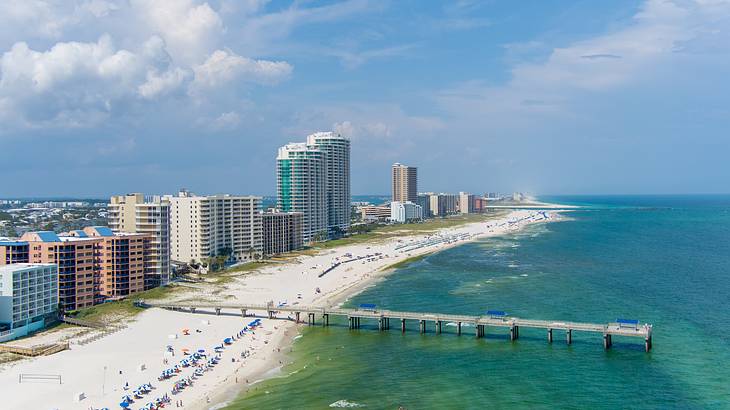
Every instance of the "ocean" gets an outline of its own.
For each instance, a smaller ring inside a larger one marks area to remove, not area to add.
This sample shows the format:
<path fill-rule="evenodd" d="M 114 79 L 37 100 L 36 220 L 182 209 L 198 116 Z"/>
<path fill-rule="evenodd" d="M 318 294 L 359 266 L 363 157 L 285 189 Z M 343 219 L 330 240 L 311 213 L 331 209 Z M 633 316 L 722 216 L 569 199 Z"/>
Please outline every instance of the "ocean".
<path fill-rule="evenodd" d="M 423 336 L 414 321 L 403 336 L 397 322 L 388 332 L 377 332 L 377 324 L 363 320 L 363 329 L 349 332 L 343 320 L 327 328 L 307 327 L 295 342 L 281 376 L 260 383 L 230 404 L 228 409 L 322 409 L 340 407 L 375 409 L 477 409 L 489 408 L 664 409 L 730 408 L 730 196 L 544 197 L 540 200 L 577 204 L 586 207 L 566 214 L 562 222 L 534 225 L 516 234 L 477 241 L 436 253 L 403 268 L 347 302 L 351 305 L 374 303 L 383 309 L 482 314 L 493 308 L 517 317 L 608 323 L 620 317 L 654 324 L 654 349 L 646 354 L 642 340 L 614 337 L 613 349 L 604 350 L 601 335 L 574 332 L 572 345 L 566 345 L 564 332 L 554 331 L 554 343 L 548 344 L 544 330 L 520 329 L 520 339 L 510 343 L 507 330 L 487 328 L 487 338 L 475 339 L 473 328 L 466 327 L 461 337 L 456 335 L 454 326 L 446 326 L 443 334 L 437 336 L 432 325 Z"/>

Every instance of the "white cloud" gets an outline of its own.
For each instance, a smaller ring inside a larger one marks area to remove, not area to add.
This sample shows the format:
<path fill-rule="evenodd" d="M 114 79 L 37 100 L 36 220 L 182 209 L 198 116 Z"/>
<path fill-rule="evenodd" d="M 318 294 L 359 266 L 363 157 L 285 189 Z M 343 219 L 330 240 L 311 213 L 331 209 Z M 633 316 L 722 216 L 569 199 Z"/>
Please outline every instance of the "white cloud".
<path fill-rule="evenodd" d="M 285 62 L 281 62 L 251 59 L 237 55 L 229 51 L 216 50 L 204 63 L 194 67 L 195 77 L 195 86 L 203 88 L 214 88 L 239 78 L 244 81 L 262 84 L 275 84 L 288 78 L 292 71 L 292 66 Z"/>
<path fill-rule="evenodd" d="M 148 99 L 152 99 L 169 94 L 180 88 L 180 87 L 188 76 L 188 72 L 180 68 L 177 68 L 160 73 L 154 70 L 147 71 L 147 81 L 138 87 L 139 94 L 144 98 Z"/>
<path fill-rule="evenodd" d="M 217 12 L 211 8 L 208 3 L 197 4 L 191 0 L 131 0 L 132 7 L 150 27 L 164 39 L 171 55 L 181 64 L 193 64 L 202 61 L 211 49 L 217 45 L 224 30 L 223 22 Z"/>

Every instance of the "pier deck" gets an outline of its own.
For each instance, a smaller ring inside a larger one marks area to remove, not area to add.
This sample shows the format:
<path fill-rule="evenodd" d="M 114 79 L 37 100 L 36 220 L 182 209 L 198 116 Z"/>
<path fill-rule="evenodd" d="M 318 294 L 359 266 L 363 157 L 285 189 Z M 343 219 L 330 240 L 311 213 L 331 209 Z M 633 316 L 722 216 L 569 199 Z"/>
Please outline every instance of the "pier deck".
<path fill-rule="evenodd" d="M 652 324 L 629 326 L 617 322 L 604 324 L 563 321 L 526 319 L 508 316 L 495 317 L 487 315 L 480 316 L 440 313 L 376 310 L 353 308 L 332 308 L 297 305 L 276 306 L 272 304 L 183 303 L 167 303 L 138 301 L 139 306 L 194 312 L 208 309 L 218 314 L 223 310 L 241 311 L 242 316 L 248 316 L 250 312 L 261 312 L 273 319 L 279 313 L 292 313 L 298 323 L 302 322 L 302 315 L 306 315 L 308 325 L 316 325 L 316 318 L 320 315 L 322 326 L 328 326 L 330 316 L 348 317 L 349 329 L 360 328 L 360 319 L 372 319 L 377 321 L 379 330 L 390 330 L 390 319 L 400 320 L 402 333 L 406 330 L 406 321 L 418 321 L 420 333 L 425 333 L 427 322 L 435 324 L 436 333 L 441 333 L 442 323 L 456 323 L 457 334 L 462 334 L 462 324 L 474 325 L 476 338 L 484 337 L 486 327 L 496 327 L 510 329 L 510 340 L 518 340 L 520 328 L 546 329 L 548 342 L 553 342 L 553 330 L 565 331 L 567 344 L 572 344 L 572 333 L 576 331 L 603 334 L 604 349 L 609 349 L 612 345 L 612 336 L 636 337 L 644 340 L 646 352 L 652 349 Z"/>

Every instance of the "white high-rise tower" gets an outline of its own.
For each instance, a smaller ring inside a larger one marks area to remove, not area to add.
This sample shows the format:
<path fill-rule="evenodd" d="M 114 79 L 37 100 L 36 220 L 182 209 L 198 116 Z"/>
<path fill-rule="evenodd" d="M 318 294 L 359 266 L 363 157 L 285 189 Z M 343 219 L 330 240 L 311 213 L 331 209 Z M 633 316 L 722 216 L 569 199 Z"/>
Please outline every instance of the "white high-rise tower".
<path fill-rule="evenodd" d="M 330 234 L 347 231 L 350 225 L 351 213 L 350 168 L 350 140 L 334 132 L 318 132 L 308 136 L 306 145 L 319 149 L 323 154 L 325 173 L 325 186 L 327 209 L 327 227 Z"/>

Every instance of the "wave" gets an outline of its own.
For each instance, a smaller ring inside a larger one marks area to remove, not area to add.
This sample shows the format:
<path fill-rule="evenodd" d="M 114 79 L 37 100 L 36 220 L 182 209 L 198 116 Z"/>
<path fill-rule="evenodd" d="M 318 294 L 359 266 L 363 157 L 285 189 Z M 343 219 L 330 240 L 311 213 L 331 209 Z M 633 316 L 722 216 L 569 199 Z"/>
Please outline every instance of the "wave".
<path fill-rule="evenodd" d="M 339 400 L 330 404 L 329 407 L 332 408 L 350 408 L 365 407 L 365 405 L 363 404 L 348 401 L 343 399 L 344 400 Z"/>

